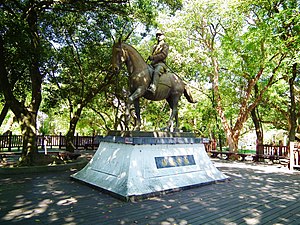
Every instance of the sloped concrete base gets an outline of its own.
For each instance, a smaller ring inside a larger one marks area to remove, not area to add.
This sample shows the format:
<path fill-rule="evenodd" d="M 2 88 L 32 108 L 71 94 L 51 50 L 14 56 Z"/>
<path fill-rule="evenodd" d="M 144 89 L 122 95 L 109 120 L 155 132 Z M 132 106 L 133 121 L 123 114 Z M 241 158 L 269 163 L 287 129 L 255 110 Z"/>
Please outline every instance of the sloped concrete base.
<path fill-rule="evenodd" d="M 221 173 L 213 164 L 207 155 L 203 144 L 184 144 L 136 145 L 120 143 L 101 142 L 97 151 L 94 156 L 84 168 L 70 177 L 101 188 L 128 200 L 132 197 L 138 196 L 149 195 L 159 192 L 175 190 L 181 188 L 206 184 L 218 181 L 223 181 L 229 178 Z"/>

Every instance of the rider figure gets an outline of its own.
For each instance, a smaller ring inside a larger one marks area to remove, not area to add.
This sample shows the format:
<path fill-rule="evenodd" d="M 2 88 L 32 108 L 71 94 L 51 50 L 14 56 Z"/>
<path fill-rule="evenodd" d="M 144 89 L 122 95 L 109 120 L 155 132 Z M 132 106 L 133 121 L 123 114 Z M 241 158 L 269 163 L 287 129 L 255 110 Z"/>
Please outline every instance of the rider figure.
<path fill-rule="evenodd" d="M 158 30 L 156 34 L 157 44 L 153 46 L 152 55 L 147 58 L 151 61 L 151 65 L 153 66 L 154 70 L 152 80 L 152 82 L 148 90 L 152 92 L 154 94 L 157 88 L 157 84 L 159 79 L 159 77 L 162 73 L 166 72 L 166 58 L 168 54 L 169 47 L 167 43 L 164 41 L 165 37 L 163 32 Z"/>

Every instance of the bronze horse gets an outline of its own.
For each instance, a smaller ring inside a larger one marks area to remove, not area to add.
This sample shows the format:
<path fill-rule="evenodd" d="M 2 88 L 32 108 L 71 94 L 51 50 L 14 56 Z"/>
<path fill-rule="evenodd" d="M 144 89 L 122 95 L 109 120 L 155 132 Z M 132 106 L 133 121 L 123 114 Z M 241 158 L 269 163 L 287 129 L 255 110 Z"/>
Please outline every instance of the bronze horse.
<path fill-rule="evenodd" d="M 175 124 L 174 131 L 178 131 L 178 103 L 182 94 L 185 96 L 190 103 L 195 103 L 190 93 L 185 84 L 179 77 L 172 73 L 167 72 L 167 73 L 161 75 L 159 80 L 155 94 L 147 90 L 151 82 L 153 68 L 147 64 L 137 50 L 128 44 L 122 43 L 120 39 L 118 42 L 114 43 L 112 50 L 112 68 L 115 73 L 119 72 L 121 67 L 122 63 L 126 64 L 129 76 L 129 82 L 130 96 L 129 96 L 126 109 L 127 121 L 130 116 L 129 110 L 132 103 L 134 104 L 136 116 L 137 120 L 135 130 L 140 130 L 141 121 L 140 112 L 139 102 L 139 98 L 143 97 L 149 100 L 158 101 L 166 99 L 172 111 L 168 123 L 167 129 L 169 132 L 173 124 L 173 120 L 175 117 Z"/>

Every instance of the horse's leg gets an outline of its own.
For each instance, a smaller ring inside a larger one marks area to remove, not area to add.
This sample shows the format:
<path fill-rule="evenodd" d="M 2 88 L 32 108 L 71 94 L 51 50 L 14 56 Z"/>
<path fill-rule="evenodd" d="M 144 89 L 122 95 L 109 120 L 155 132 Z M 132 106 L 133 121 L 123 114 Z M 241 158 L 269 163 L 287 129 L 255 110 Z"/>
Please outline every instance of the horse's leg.
<path fill-rule="evenodd" d="M 143 96 L 146 90 L 145 87 L 139 87 L 130 95 L 127 102 L 127 106 L 126 111 L 127 109 L 129 117 L 130 119 L 130 114 L 129 109 L 130 111 L 130 106 L 133 102 L 135 109 L 135 111 L 137 119 L 137 123 L 135 129 L 138 130 L 140 129 L 141 122 L 140 111 L 139 102 L 139 98 Z"/>
<path fill-rule="evenodd" d="M 174 130 L 177 131 L 178 129 L 178 113 L 177 109 L 179 98 L 177 95 L 171 95 L 170 97 L 166 99 L 169 105 L 171 110 L 171 114 L 168 122 L 168 124 L 167 128 L 169 132 L 173 124 L 173 120 L 175 117 L 175 121 L 176 125 Z"/>
<path fill-rule="evenodd" d="M 166 99 L 169 105 L 171 111 L 167 126 L 167 131 L 170 131 L 172 125 L 173 111 L 173 101 L 172 97 L 170 97 Z"/>
<path fill-rule="evenodd" d="M 174 132 L 178 132 L 179 130 L 178 114 L 178 101 L 173 107 L 173 111 L 175 115 L 174 114 L 175 118 L 175 125 L 176 123 L 174 130 Z"/>
<path fill-rule="evenodd" d="M 129 130 L 129 124 L 131 116 L 130 113 L 130 107 L 132 103 L 127 102 L 126 104 L 125 113 L 125 126 L 126 130 Z"/>
<path fill-rule="evenodd" d="M 144 87 L 139 87 L 129 96 L 128 101 L 130 103 L 134 103 L 135 100 L 143 96 L 146 91 L 146 88 Z"/>
<path fill-rule="evenodd" d="M 135 130 L 140 131 L 141 122 L 140 111 L 139 99 L 138 98 L 134 100 L 135 114 L 136 114 L 137 122 L 136 120 Z"/>

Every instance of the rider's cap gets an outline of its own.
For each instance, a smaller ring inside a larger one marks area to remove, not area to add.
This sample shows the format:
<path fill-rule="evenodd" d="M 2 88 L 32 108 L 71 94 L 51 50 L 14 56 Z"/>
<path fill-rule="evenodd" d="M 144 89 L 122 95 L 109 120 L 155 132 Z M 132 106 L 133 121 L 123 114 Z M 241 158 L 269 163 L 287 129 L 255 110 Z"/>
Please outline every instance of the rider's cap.
<path fill-rule="evenodd" d="M 160 30 L 159 29 L 156 33 L 156 36 L 160 35 L 164 35 L 164 33 Z"/>

